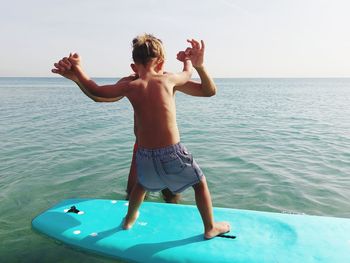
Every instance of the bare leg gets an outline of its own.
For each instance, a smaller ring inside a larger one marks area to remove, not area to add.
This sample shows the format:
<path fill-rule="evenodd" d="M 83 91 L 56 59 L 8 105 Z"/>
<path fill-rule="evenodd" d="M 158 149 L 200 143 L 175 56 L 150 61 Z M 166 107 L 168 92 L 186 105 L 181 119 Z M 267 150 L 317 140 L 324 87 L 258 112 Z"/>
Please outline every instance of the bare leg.
<path fill-rule="evenodd" d="M 138 183 L 136 183 L 132 191 L 129 202 L 128 211 L 123 224 L 123 229 L 127 230 L 131 228 L 135 222 L 138 216 L 138 210 L 140 206 L 144 199 L 146 192 L 142 186 Z"/>
<path fill-rule="evenodd" d="M 180 194 L 175 194 L 171 192 L 168 188 L 162 190 L 163 200 L 164 198 L 165 202 L 170 203 L 178 204 L 180 200 L 181 196 Z"/>
<path fill-rule="evenodd" d="M 193 186 L 195 193 L 195 197 L 197 206 L 201 215 L 204 226 L 205 231 L 204 236 L 206 239 L 210 239 L 216 236 L 230 231 L 230 227 L 229 223 L 225 222 L 214 222 L 213 214 L 212 209 L 212 203 L 210 194 L 205 177 L 203 177 L 201 181 L 197 184 Z"/>
<path fill-rule="evenodd" d="M 129 200 L 131 193 L 134 187 L 137 182 L 136 164 L 136 149 L 135 151 L 136 146 L 135 145 L 134 147 L 133 154 L 131 163 L 130 170 L 128 178 L 127 187 L 126 191 L 127 193 L 126 199 Z M 135 144 L 136 145 L 136 141 Z"/>

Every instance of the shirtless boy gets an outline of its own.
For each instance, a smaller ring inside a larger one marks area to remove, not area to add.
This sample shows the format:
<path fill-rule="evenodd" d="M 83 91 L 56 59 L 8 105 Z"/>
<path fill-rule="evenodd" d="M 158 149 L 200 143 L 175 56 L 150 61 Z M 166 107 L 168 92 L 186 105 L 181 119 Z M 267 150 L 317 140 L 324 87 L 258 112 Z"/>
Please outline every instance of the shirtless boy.
<path fill-rule="evenodd" d="M 176 90 L 184 93 L 188 95 L 200 97 L 210 97 L 216 95 L 216 86 L 213 80 L 207 71 L 204 66 L 204 55 L 205 47 L 203 41 L 199 42 L 193 39 L 191 40 L 186 40 L 191 44 L 191 48 L 187 48 L 185 52 L 190 52 L 191 54 L 190 58 L 193 66 L 197 72 L 200 78 L 200 82 L 195 81 L 191 80 L 185 83 L 184 85 L 176 87 Z M 128 201 L 132 190 L 134 186 L 137 182 L 136 161 L 136 154 L 138 146 L 137 137 L 133 148 L 133 152 L 126 190 L 127 194 L 126 198 Z M 167 187 L 161 191 L 164 200 L 168 203 L 176 203 L 176 204 L 180 202 L 181 194 L 179 193 L 172 193 Z M 134 121 L 134 128 L 135 138 L 137 135 L 137 127 Z"/>
<path fill-rule="evenodd" d="M 192 73 L 191 52 L 179 52 L 178 58 L 183 64 L 183 71 L 179 73 L 164 73 L 164 67 L 165 57 L 162 42 L 150 34 L 137 37 L 133 41 L 133 59 L 135 63 L 131 65 L 136 75 L 124 78 L 116 84 L 99 86 L 86 75 L 81 66 L 79 55 L 75 54 L 59 63 L 53 71 L 75 81 L 86 95 L 111 98 L 111 100 L 125 96 L 129 99 L 134 109 L 137 132 L 138 148 L 136 156 L 137 172 L 138 181 L 135 185 L 130 196 L 128 211 L 123 224 L 123 229 L 130 229 L 136 221 L 139 207 L 144 199 L 146 191 L 159 191 L 168 187 L 173 193 L 179 193 L 191 186 L 194 187 L 196 203 L 202 218 L 204 226 L 204 238 L 209 239 L 230 230 L 229 224 L 225 222 L 214 222 L 210 194 L 204 175 L 185 146 L 180 143 L 180 137 L 176 121 L 176 112 L 174 96 L 178 86 L 183 85 L 189 81 Z M 65 64 L 69 71 L 61 72 L 60 64 Z"/>

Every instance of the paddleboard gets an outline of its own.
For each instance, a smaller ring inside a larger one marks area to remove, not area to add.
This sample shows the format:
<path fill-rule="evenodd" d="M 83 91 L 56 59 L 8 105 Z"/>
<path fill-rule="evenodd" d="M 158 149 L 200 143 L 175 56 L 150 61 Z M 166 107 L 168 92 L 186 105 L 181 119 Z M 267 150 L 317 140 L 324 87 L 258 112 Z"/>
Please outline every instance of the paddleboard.
<path fill-rule="evenodd" d="M 140 214 L 132 229 L 128 230 L 122 230 L 122 222 L 128 207 L 128 202 L 121 200 L 81 199 L 69 199 L 61 202 L 37 216 L 32 222 L 32 227 L 41 233 L 72 247 L 110 257 L 133 262 L 240 262 L 298 262 L 333 262 L 350 262 L 350 219 L 302 215 L 296 215 L 223 208 L 213 208 L 216 221 L 228 221 L 231 225 L 231 232 L 223 236 L 207 240 L 203 239 L 203 228 L 201 219 L 196 206 L 188 205 L 178 205 L 162 203 L 144 202 L 140 208 Z"/>

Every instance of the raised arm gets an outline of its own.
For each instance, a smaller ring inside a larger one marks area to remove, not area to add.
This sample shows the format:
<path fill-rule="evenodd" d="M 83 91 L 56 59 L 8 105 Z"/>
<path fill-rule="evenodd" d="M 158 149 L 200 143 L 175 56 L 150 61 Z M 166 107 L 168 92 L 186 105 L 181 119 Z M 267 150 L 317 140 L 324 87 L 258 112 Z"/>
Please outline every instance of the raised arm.
<path fill-rule="evenodd" d="M 175 87 L 175 90 L 180 91 L 189 95 L 195 96 L 208 97 L 215 95 L 217 90 L 216 85 L 204 66 L 204 59 L 205 45 L 203 40 L 201 40 L 201 45 L 197 40 L 191 39 L 193 40 L 188 40 L 192 47 L 187 49 L 183 52 L 187 54 L 190 58 L 195 69 L 197 71 L 201 81 L 200 83 L 191 80 L 184 84 L 185 85 Z"/>
<path fill-rule="evenodd" d="M 169 79 L 174 85 L 175 86 L 179 86 L 183 85 L 188 82 L 191 78 L 192 74 L 192 63 L 190 59 L 186 56 L 184 55 L 182 59 L 178 59 L 183 62 L 183 71 L 179 73 L 170 73 L 169 75 Z"/>
<path fill-rule="evenodd" d="M 78 54 L 71 54 L 68 58 L 66 57 L 62 59 L 57 63 L 54 64 L 55 68 L 51 70 L 54 73 L 62 75 L 62 76 L 75 82 L 84 93 L 86 95 L 93 100 L 97 102 L 112 102 L 120 100 L 124 95 L 127 83 L 136 78 L 132 76 L 119 80 L 116 84 L 110 85 L 105 85 L 101 86 L 96 84 L 93 80 L 89 78 L 82 68 L 81 64 L 81 60 Z"/>

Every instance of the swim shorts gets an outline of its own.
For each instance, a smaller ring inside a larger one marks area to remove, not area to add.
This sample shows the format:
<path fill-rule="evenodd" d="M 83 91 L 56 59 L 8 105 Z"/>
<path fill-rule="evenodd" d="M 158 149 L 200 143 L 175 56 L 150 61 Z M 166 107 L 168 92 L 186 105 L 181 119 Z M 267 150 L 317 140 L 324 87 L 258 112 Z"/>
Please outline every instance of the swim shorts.
<path fill-rule="evenodd" d="M 157 149 L 146 149 L 139 146 L 137 151 L 136 158 L 138 182 L 148 191 L 159 191 L 168 188 L 174 193 L 179 193 L 191 186 L 198 183 L 204 175 L 198 165 L 193 158 L 192 154 L 189 152 L 183 144 L 180 143 L 163 148 Z"/>

